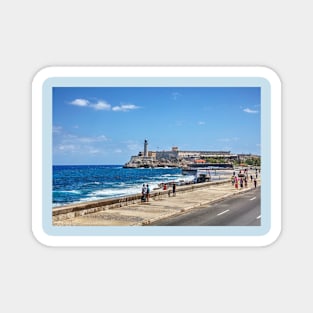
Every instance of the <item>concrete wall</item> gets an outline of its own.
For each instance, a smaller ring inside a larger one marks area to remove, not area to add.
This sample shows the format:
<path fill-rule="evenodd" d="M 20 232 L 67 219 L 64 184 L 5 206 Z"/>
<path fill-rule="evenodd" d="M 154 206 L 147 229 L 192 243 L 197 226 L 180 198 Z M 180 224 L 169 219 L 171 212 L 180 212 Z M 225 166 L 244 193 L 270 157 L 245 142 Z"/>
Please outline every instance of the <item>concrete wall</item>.
<path fill-rule="evenodd" d="M 52 213 L 53 217 L 53 221 L 58 221 L 97 212 L 107 210 L 118 208 L 131 205 L 136 204 L 141 202 L 141 194 L 136 194 L 131 196 L 115 198 L 87 202 L 79 204 L 76 204 L 53 208 Z M 216 182 L 210 182 L 194 184 L 187 185 L 181 186 L 177 186 L 176 193 L 189 192 L 198 188 L 208 187 L 212 185 L 223 184 L 230 181 L 228 180 L 223 180 Z M 161 199 L 168 196 L 168 191 L 172 194 L 172 190 L 170 187 L 169 190 L 156 190 L 152 191 L 150 197 L 151 200 L 156 200 Z"/>

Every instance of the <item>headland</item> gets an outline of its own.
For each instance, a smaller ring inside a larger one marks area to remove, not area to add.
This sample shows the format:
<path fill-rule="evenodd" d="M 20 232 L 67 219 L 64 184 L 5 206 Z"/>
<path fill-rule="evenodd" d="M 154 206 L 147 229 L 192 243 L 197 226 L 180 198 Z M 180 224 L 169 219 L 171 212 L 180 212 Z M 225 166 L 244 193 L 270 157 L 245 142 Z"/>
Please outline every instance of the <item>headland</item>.
<path fill-rule="evenodd" d="M 137 154 L 139 155 L 132 156 L 128 162 L 124 164 L 123 168 L 135 168 L 178 167 L 184 169 L 191 167 L 207 167 L 216 168 L 220 167 L 225 168 L 233 168 L 234 164 L 240 164 L 248 160 L 251 165 L 260 165 L 260 157 L 252 154 L 235 154 L 228 151 L 193 151 L 181 150 L 177 147 L 172 147 L 172 149 L 167 151 L 148 151 L 148 141 L 144 140 L 144 149 Z"/>

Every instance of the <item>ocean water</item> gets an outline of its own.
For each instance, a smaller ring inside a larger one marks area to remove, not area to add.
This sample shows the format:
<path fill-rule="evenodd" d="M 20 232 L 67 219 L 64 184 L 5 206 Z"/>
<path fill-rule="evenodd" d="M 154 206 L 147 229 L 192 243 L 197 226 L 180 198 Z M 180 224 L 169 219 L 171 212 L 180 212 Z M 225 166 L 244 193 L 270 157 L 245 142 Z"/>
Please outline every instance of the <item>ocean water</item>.
<path fill-rule="evenodd" d="M 69 204 L 117 197 L 130 195 L 140 193 L 143 184 L 149 184 L 151 190 L 158 187 L 159 183 L 175 182 L 179 184 L 194 181 L 194 175 L 182 175 L 181 169 L 177 168 L 151 168 L 130 169 L 124 168 L 120 165 L 82 165 L 76 165 L 74 166 L 53 166 L 53 207 Z"/>

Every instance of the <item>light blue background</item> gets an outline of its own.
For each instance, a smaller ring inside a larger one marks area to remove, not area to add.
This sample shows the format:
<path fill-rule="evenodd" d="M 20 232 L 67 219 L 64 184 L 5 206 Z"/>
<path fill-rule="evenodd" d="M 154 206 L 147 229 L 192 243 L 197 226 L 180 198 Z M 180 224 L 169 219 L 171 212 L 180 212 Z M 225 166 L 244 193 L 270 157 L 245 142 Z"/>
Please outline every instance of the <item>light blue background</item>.
<path fill-rule="evenodd" d="M 271 111 L 270 84 L 266 79 L 258 77 L 236 78 L 230 78 L 226 77 L 222 78 L 210 77 L 205 78 L 187 77 L 177 77 L 155 78 L 150 77 L 134 78 L 96 78 L 90 77 L 86 78 L 82 77 L 55 77 L 46 80 L 43 86 L 43 228 L 47 234 L 59 236 L 75 235 L 80 236 L 92 236 L 96 235 L 109 236 L 137 236 L 146 235 L 157 236 L 199 236 L 258 236 L 265 235 L 270 229 L 270 213 L 271 209 L 270 196 L 270 189 L 271 185 L 270 174 L 270 167 L 271 163 L 270 156 L 270 127 Z M 65 87 L 67 86 L 84 87 L 98 87 L 111 86 L 118 87 L 125 86 L 129 87 L 148 86 L 161 87 L 168 86 L 183 87 L 261 87 L 261 147 L 262 177 L 261 200 L 261 226 L 239 226 L 207 227 L 203 226 L 199 227 L 194 226 L 190 227 L 178 227 L 172 226 L 160 227 L 112 226 L 52 226 L 52 159 L 52 87 Z"/>

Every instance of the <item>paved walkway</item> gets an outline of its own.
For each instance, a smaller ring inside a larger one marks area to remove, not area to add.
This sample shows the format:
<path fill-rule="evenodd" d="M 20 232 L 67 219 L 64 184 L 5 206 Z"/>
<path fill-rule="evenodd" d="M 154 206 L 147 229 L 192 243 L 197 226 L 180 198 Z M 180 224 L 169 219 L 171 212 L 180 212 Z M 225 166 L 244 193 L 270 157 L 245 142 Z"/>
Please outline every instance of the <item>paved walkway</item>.
<path fill-rule="evenodd" d="M 250 190 L 254 188 L 254 184 L 249 179 L 248 186 L 241 189 L 237 189 L 228 181 L 222 184 L 208 186 L 191 191 L 179 192 L 178 188 L 176 196 L 165 197 L 158 199 L 152 199 L 148 202 L 129 205 L 119 208 L 111 209 L 72 218 L 60 221 L 54 222 L 54 226 L 129 226 L 137 226 L 148 225 L 154 221 L 179 214 L 198 207 L 216 202 L 230 196 Z M 260 185 L 260 176 L 257 184 Z"/>

